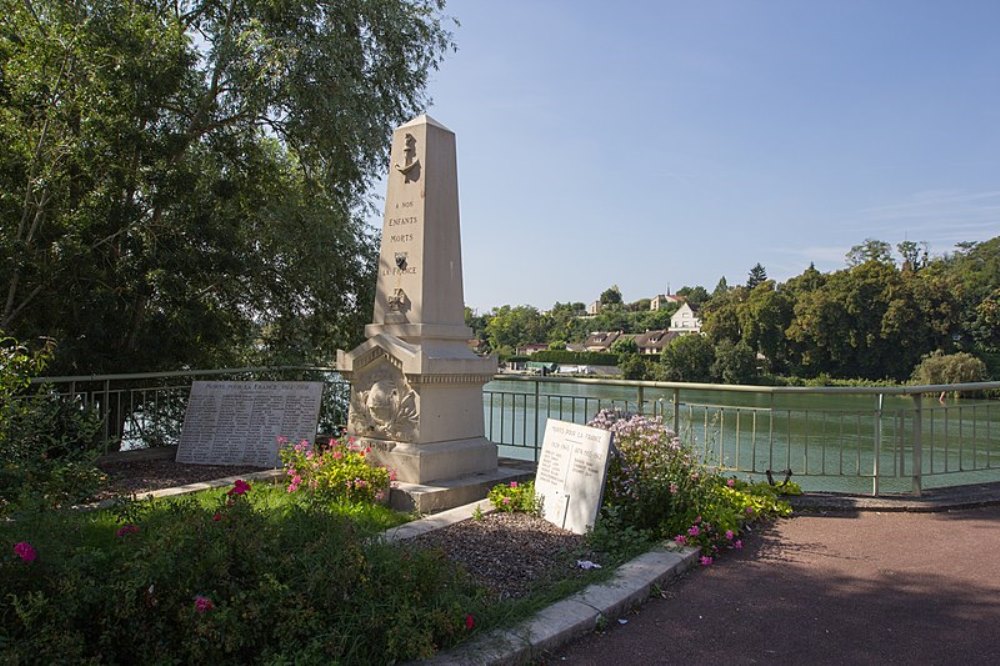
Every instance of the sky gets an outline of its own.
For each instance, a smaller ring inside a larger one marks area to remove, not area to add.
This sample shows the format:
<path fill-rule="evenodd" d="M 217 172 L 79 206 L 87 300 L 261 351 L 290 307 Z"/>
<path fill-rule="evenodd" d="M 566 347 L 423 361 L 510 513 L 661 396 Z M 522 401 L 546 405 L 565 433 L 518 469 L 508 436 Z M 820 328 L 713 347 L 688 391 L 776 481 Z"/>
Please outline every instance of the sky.
<path fill-rule="evenodd" d="M 482 313 L 505 304 L 549 308 L 556 302 L 594 302 L 610 285 L 618 285 L 626 303 L 695 284 L 712 290 L 723 275 L 730 285 L 744 283 L 751 267 L 761 262 L 769 277 L 783 282 L 813 264 L 823 272 L 844 268 L 847 250 L 867 239 L 927 242 L 932 256 L 952 251 L 956 242 L 988 240 L 1000 231 L 1000 2 L 961 0 L 691 0 L 685 1 L 449 0 L 444 13 L 460 22 L 452 30 L 457 47 L 430 77 L 428 114 L 456 133 L 466 305 Z"/>

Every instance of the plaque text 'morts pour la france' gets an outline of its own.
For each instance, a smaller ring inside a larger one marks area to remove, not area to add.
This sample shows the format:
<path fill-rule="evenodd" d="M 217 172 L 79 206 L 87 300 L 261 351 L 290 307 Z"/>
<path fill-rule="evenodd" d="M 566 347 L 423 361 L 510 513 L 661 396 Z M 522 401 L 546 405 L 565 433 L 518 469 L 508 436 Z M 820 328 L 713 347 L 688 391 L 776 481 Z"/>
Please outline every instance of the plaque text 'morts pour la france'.
<path fill-rule="evenodd" d="M 549 419 L 546 424 L 542 447 L 536 472 L 535 491 L 543 500 L 542 509 L 544 518 L 557 526 L 582 535 L 594 526 L 601 503 L 609 458 L 612 435 L 610 431 L 557 420 Z"/>
<path fill-rule="evenodd" d="M 323 387 L 322 382 L 259 382 L 195 381 L 192 385 L 176 459 L 180 463 L 223 465 L 252 465 L 272 468 L 279 464 L 277 437 L 285 437 L 293 443 L 306 439 L 312 443 L 315 438 Z"/>

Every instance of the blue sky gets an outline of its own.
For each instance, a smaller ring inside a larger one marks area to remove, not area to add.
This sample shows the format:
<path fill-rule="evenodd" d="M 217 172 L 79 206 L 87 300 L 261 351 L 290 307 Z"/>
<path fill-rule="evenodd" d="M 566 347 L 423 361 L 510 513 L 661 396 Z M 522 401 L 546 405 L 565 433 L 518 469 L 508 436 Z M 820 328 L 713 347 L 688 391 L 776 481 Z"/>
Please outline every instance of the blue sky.
<path fill-rule="evenodd" d="M 446 13 L 461 22 L 454 32 L 458 48 L 431 77 L 429 114 L 457 134 L 466 303 L 481 312 L 503 304 L 529 304 L 545 310 L 556 301 L 594 301 L 607 286 L 618 284 L 626 302 L 699 283 L 711 291 L 722 276 L 741 284 L 758 261 L 779 281 L 801 273 L 812 261 L 823 272 L 843 267 L 845 252 L 865 239 L 928 241 L 932 255 L 952 251 L 955 242 L 1000 236 L 1000 2 L 855 0 L 606 2 L 449 0 Z"/>

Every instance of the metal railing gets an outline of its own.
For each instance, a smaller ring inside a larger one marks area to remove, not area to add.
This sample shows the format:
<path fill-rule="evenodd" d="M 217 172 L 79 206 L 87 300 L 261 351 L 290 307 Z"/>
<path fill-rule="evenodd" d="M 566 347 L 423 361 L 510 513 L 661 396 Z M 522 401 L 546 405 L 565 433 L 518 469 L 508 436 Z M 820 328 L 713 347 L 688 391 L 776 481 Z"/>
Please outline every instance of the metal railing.
<path fill-rule="evenodd" d="M 536 459 L 547 417 L 585 423 L 601 409 L 618 409 L 662 418 L 705 462 L 723 471 L 752 475 L 789 474 L 809 490 L 921 493 L 925 484 L 952 485 L 1000 480 L 1000 402 L 986 396 L 1000 392 L 1000 382 L 941 385 L 880 387 L 768 387 L 594 379 L 572 379 L 502 375 L 484 390 L 487 437 L 511 456 Z"/>
<path fill-rule="evenodd" d="M 152 373 L 51 377 L 39 377 L 32 380 L 32 385 L 46 387 L 64 399 L 79 404 L 81 408 L 94 410 L 102 420 L 105 450 L 147 448 L 176 444 L 179 440 L 192 381 L 206 379 L 247 381 L 252 380 L 321 381 L 325 384 L 319 422 L 321 431 L 330 433 L 337 425 L 346 423 L 349 400 L 349 384 L 339 376 L 335 368 L 304 366 L 283 366 L 279 367 L 253 367 L 207 370 L 188 370 Z"/>
<path fill-rule="evenodd" d="M 603 408 L 661 417 L 705 462 L 723 471 L 759 475 L 788 472 L 808 490 L 921 493 L 925 485 L 953 485 L 1000 480 L 1000 402 L 994 397 L 1000 390 L 1000 382 L 923 386 L 873 387 L 768 387 L 498 375 L 483 390 L 485 434 L 507 456 L 537 460 L 547 418 L 585 423 Z M 266 380 L 317 380 L 326 382 L 319 432 L 333 432 L 347 421 L 350 387 L 333 368 L 288 366 L 109 375 L 37 378 L 32 382 L 82 406 L 95 409 L 102 419 L 106 448 L 141 448 L 178 443 L 192 381 L 199 379 Z"/>

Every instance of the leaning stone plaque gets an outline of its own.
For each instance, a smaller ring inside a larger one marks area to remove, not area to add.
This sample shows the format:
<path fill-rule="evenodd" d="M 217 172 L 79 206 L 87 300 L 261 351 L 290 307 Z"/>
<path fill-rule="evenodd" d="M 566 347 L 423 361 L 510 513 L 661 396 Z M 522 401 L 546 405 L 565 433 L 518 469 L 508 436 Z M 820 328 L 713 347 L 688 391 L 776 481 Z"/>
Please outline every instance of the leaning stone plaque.
<path fill-rule="evenodd" d="M 561 528 L 581 535 L 593 528 L 600 508 L 609 460 L 612 432 L 548 418 L 535 478 L 535 491 L 542 499 L 543 518 Z"/>
<path fill-rule="evenodd" d="M 181 463 L 216 465 L 250 465 L 275 468 L 279 463 L 277 440 L 280 435 L 296 443 L 304 439 L 311 442 L 315 439 L 323 387 L 322 382 L 274 382 L 194 381 L 191 389 L 176 458 Z"/>

